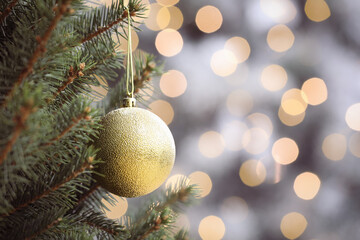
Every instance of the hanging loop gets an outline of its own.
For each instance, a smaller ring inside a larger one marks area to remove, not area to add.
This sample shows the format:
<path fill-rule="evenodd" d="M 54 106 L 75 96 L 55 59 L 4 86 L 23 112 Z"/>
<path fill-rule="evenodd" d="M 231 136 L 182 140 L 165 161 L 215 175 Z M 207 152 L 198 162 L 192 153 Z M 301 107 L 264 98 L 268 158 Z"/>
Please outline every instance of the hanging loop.
<path fill-rule="evenodd" d="M 127 97 L 123 99 L 123 107 L 135 107 L 136 105 L 136 100 L 134 97 L 134 80 L 133 65 L 132 48 L 131 27 L 131 15 L 130 11 L 128 7 L 126 7 L 127 12 L 128 24 L 128 29 L 127 54 L 127 58 L 126 75 L 126 79 Z"/>

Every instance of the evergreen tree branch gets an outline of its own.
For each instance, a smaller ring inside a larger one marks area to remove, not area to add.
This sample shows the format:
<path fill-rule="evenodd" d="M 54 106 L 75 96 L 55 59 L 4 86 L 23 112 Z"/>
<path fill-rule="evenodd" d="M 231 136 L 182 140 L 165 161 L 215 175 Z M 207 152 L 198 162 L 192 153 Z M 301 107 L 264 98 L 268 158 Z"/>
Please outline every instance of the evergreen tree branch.
<path fill-rule="evenodd" d="M 59 222 L 63 219 L 61 218 L 57 218 L 59 219 L 56 219 L 45 227 L 45 228 L 42 229 L 29 237 L 28 237 L 24 239 L 29 240 L 33 239 L 46 231 L 59 223 L 61 223 Z"/>
<path fill-rule="evenodd" d="M 144 233 L 142 235 L 138 236 L 137 240 L 143 240 L 147 238 L 150 234 L 160 229 L 161 227 L 162 220 L 160 216 L 159 216 L 155 219 L 154 223 L 153 223 L 151 228 L 150 228 Z"/>
<path fill-rule="evenodd" d="M 77 203 L 77 206 L 84 201 L 93 193 L 101 186 L 97 183 L 92 187 L 80 198 L 79 199 Z"/>
<path fill-rule="evenodd" d="M 89 221 L 87 221 L 83 222 L 89 225 L 89 226 L 94 227 L 101 230 L 102 231 L 104 231 L 112 235 L 117 235 L 118 233 L 113 229 L 109 229 L 101 226 Z"/>
<path fill-rule="evenodd" d="M 53 95 L 53 99 L 55 99 L 68 85 L 72 83 L 75 79 L 84 75 L 82 71 L 83 71 L 85 67 L 85 63 L 81 63 L 78 70 L 76 71 L 75 72 L 73 66 L 70 66 L 69 73 L 69 75 L 66 82 L 61 86 L 57 89 L 57 90 Z M 50 99 L 47 101 L 50 102 Z"/>
<path fill-rule="evenodd" d="M 81 43 L 84 43 L 89 41 L 99 35 L 107 31 L 113 27 L 126 19 L 128 15 L 128 10 L 124 10 L 121 15 L 121 17 L 110 23 L 107 26 L 99 28 L 98 30 L 86 37 L 81 40 Z M 130 11 L 130 15 L 132 16 L 136 16 L 136 9 L 132 10 L 134 11 Z"/>
<path fill-rule="evenodd" d="M 17 4 L 18 0 L 13 0 L 13 1 L 9 3 L 9 4 L 2 13 L 1 11 L 0 14 L 0 25 L 4 20 L 10 13 L 13 7 Z"/>
<path fill-rule="evenodd" d="M 7 100 L 5 100 L 3 105 L 6 105 L 7 101 L 9 101 L 12 97 L 16 88 L 16 87 L 20 86 L 23 81 L 33 70 L 33 68 L 38 59 L 46 50 L 46 45 L 52 33 L 63 16 L 68 10 L 68 8 L 72 0 L 64 0 L 61 4 L 61 5 L 57 7 L 57 12 L 50 25 L 47 29 L 42 37 L 38 37 L 37 39 L 38 45 L 28 62 L 27 65 L 22 71 L 18 77 L 15 83 L 7 95 Z"/>
<path fill-rule="evenodd" d="M 26 105 L 21 107 L 19 113 L 15 116 L 14 120 L 16 124 L 15 125 L 14 131 L 11 138 L 7 143 L 2 151 L 0 155 L 0 164 L 1 166 L 7 156 L 10 152 L 12 148 L 20 134 L 26 127 L 25 123 L 28 118 L 33 111 L 33 104 L 30 100 Z"/>
<path fill-rule="evenodd" d="M 82 113 L 77 117 L 73 119 L 71 124 L 58 135 L 52 139 L 48 142 L 41 145 L 42 146 L 48 146 L 53 144 L 60 139 L 65 135 L 74 127 L 83 119 L 88 120 L 90 120 L 91 116 L 88 116 L 88 114 L 91 110 L 91 108 L 90 107 L 86 107 Z"/>
<path fill-rule="evenodd" d="M 39 195 L 20 205 L 15 208 L 11 211 L 6 214 L 1 215 L 1 217 L 8 215 L 8 216 L 13 214 L 18 211 L 26 207 L 31 204 L 55 191 L 66 184 L 66 183 L 75 178 L 85 171 L 86 169 L 91 168 L 92 168 L 91 161 L 93 159 L 89 159 L 89 161 L 85 161 L 80 168 L 76 171 L 75 171 L 70 175 L 62 182 L 58 184 Z"/>

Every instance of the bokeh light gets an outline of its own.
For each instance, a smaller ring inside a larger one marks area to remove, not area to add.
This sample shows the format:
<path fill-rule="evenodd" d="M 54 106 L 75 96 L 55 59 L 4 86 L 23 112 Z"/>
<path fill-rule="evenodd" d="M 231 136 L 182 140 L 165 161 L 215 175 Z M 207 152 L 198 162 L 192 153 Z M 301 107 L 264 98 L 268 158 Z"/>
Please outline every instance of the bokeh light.
<path fill-rule="evenodd" d="M 286 238 L 291 239 L 295 239 L 301 236 L 306 229 L 308 224 L 306 218 L 301 214 L 297 212 L 292 212 L 287 214 L 282 218 L 280 228 L 282 233 Z"/>
<path fill-rule="evenodd" d="M 226 105 L 229 112 L 234 115 L 237 116 L 241 117 L 249 113 L 253 107 L 253 99 L 252 95 L 248 92 L 241 89 L 239 89 L 230 93 L 227 98 Z"/>
<path fill-rule="evenodd" d="M 169 25 L 171 16 L 170 17 L 170 12 L 167 7 L 161 7 L 157 13 L 156 17 L 156 21 L 157 25 L 161 30 L 166 28 Z"/>
<path fill-rule="evenodd" d="M 267 42 L 270 48 L 275 51 L 278 52 L 284 52 L 290 49 L 294 43 L 295 37 L 290 28 L 289 29 L 286 25 L 280 24 L 275 26 L 270 29 L 267 35 Z"/>
<path fill-rule="evenodd" d="M 160 54 L 167 57 L 171 57 L 177 55 L 182 49 L 183 45 L 183 41 L 182 37 L 178 31 L 171 29 L 165 29 L 158 33 L 156 37 L 155 44 L 156 48 Z"/>
<path fill-rule="evenodd" d="M 352 135 L 349 140 L 349 149 L 352 154 L 357 157 L 360 158 L 360 133 L 358 132 L 357 132 L 353 134 Z"/>
<path fill-rule="evenodd" d="M 157 115 L 168 125 L 171 123 L 174 117 L 174 111 L 170 103 L 166 101 L 162 100 L 157 100 L 149 104 L 150 111 L 156 114 Z"/>
<path fill-rule="evenodd" d="M 307 0 L 305 4 L 304 10 L 307 17 L 311 20 L 315 22 L 320 22 L 325 20 L 330 17 L 331 13 L 330 9 L 325 0 Z"/>
<path fill-rule="evenodd" d="M 206 240 L 218 240 L 222 239 L 225 234 L 225 225 L 222 220 L 222 219 L 216 216 L 211 215 L 202 219 L 200 222 L 198 230 L 201 239 Z"/>
<path fill-rule="evenodd" d="M 288 78 L 287 73 L 283 67 L 279 65 L 273 64 L 264 68 L 261 75 L 261 81 L 262 85 L 266 90 L 271 91 L 277 91 L 282 89 L 286 85 L 287 81 Z"/>
<path fill-rule="evenodd" d="M 190 181 L 188 177 L 182 174 L 177 174 L 170 176 L 167 180 L 164 187 L 166 188 L 164 189 L 172 189 L 174 191 L 178 190 L 177 187 L 179 187 L 179 183 L 183 183 L 187 185 L 191 182 Z"/>
<path fill-rule="evenodd" d="M 176 4 L 180 1 L 178 0 L 157 0 L 157 2 L 163 6 L 164 6 L 168 7 Z"/>
<path fill-rule="evenodd" d="M 197 171 L 192 173 L 189 175 L 190 184 L 196 184 L 200 191 L 199 196 L 199 198 L 202 198 L 208 195 L 211 191 L 212 187 L 212 183 L 211 179 L 207 173 L 201 171 Z"/>
<path fill-rule="evenodd" d="M 260 2 L 262 11 L 273 20 L 278 23 L 287 23 L 293 20 L 295 17 L 297 13 L 296 7 L 294 5 L 292 1 L 288 0 L 261 0 Z"/>
<path fill-rule="evenodd" d="M 275 161 L 280 164 L 285 165 L 289 164 L 293 162 L 297 159 L 299 153 L 299 149 L 296 143 L 293 139 L 284 137 L 279 139 L 273 144 L 272 151 L 272 155 Z"/>
<path fill-rule="evenodd" d="M 249 129 L 244 133 L 242 143 L 244 148 L 248 153 L 256 155 L 257 154 L 263 153 L 267 148 L 269 144 L 269 136 L 265 130 L 264 129 L 255 127 L 256 128 L 251 128 Z"/>
<path fill-rule="evenodd" d="M 253 113 L 248 116 L 247 116 L 246 120 L 249 124 L 250 127 L 256 128 L 260 128 L 264 130 L 267 134 L 270 137 L 273 131 L 273 125 L 271 120 L 266 114 L 260 113 Z"/>
<path fill-rule="evenodd" d="M 115 42 L 118 42 L 118 40 L 120 44 L 116 49 L 116 51 L 122 51 L 125 53 L 127 53 L 128 49 L 128 40 L 122 36 L 118 36 L 118 37 L 114 34 L 113 33 L 112 37 Z M 139 43 L 139 38 L 135 30 L 132 30 L 131 33 L 131 39 L 132 49 L 133 53 L 137 48 Z"/>
<path fill-rule="evenodd" d="M 245 38 L 239 37 L 233 37 L 226 41 L 225 46 L 224 48 L 232 52 L 235 56 L 237 60 L 237 63 L 241 63 L 245 61 L 249 58 L 251 50 L 248 42 Z"/>
<path fill-rule="evenodd" d="M 356 131 L 360 131 L 360 103 L 357 103 L 352 105 L 346 110 L 345 120 L 346 122 L 349 127 L 350 128 Z"/>
<path fill-rule="evenodd" d="M 306 96 L 301 90 L 294 88 L 292 88 L 284 93 L 281 100 L 281 106 L 282 108 L 287 114 L 295 116 L 301 114 L 306 111 L 307 107 L 307 103 Z"/>
<path fill-rule="evenodd" d="M 313 105 L 318 105 L 326 101 L 328 96 L 327 89 L 325 82 L 322 79 L 318 78 L 310 78 L 304 82 L 301 89 L 306 96 L 305 100 L 306 100 L 308 104 Z"/>
<path fill-rule="evenodd" d="M 219 133 L 215 131 L 208 131 L 201 135 L 199 139 L 198 145 L 200 153 L 204 156 L 208 158 L 215 158 L 219 156 L 223 153 L 225 145 L 225 143 L 222 135 Z"/>
<path fill-rule="evenodd" d="M 264 181 L 266 177 L 266 169 L 264 165 L 261 161 L 260 161 L 252 159 L 245 161 L 241 166 L 239 171 L 239 175 L 243 183 L 248 186 L 253 187 L 257 186 L 264 182 Z"/>
<path fill-rule="evenodd" d="M 113 205 L 104 199 L 100 201 L 104 204 L 105 207 L 101 209 L 107 217 L 111 219 L 118 219 L 123 216 L 126 212 L 128 208 L 128 203 L 126 199 L 113 194 L 109 193 L 115 200 L 116 201 Z"/>
<path fill-rule="evenodd" d="M 153 3 L 148 6 L 148 17 L 144 19 L 145 26 L 149 29 L 153 31 L 157 31 L 161 30 L 161 27 L 159 25 L 159 21 L 163 20 L 161 15 L 166 14 L 167 8 L 157 3 Z M 169 18 L 167 21 L 165 16 L 165 22 L 166 20 L 168 25 L 170 19 L 170 15 L 168 11 L 169 17 Z M 163 12 L 160 15 L 160 17 L 158 17 L 159 13 L 162 9 Z"/>
<path fill-rule="evenodd" d="M 213 6 L 207 5 L 198 10 L 197 15 L 196 13 L 195 21 L 197 26 L 202 32 L 207 33 L 211 33 L 216 31 L 221 27 L 223 20 L 222 15 L 219 9 Z"/>
<path fill-rule="evenodd" d="M 234 222 L 238 223 L 242 221 L 247 217 L 249 210 L 248 204 L 246 202 L 243 198 L 236 196 L 231 196 L 233 197 L 229 197 L 224 200 L 221 206 L 221 212 L 224 216 L 228 217 L 226 219 L 232 222 Z"/>
<path fill-rule="evenodd" d="M 222 130 L 221 133 L 224 137 L 225 143 L 226 148 L 232 151 L 240 151 L 243 147 L 242 141 L 244 133 L 246 132 L 248 128 L 247 128 L 246 124 L 238 120 L 235 120 L 231 122 L 226 124 Z"/>
<path fill-rule="evenodd" d="M 225 49 L 223 49 L 214 53 L 211 58 L 210 64 L 211 68 L 216 75 L 223 77 L 228 76 L 235 72 L 237 67 L 237 59 L 233 52 L 230 51 Z"/>
<path fill-rule="evenodd" d="M 280 105 L 278 112 L 278 116 L 280 120 L 284 125 L 289 126 L 295 126 L 299 124 L 304 120 L 306 113 L 305 111 L 300 114 L 296 115 L 291 115 L 285 112 L 281 106 Z"/>
<path fill-rule="evenodd" d="M 324 138 L 322 145 L 322 150 L 325 156 L 329 159 L 335 161 L 342 160 L 344 157 L 346 153 L 347 147 L 347 141 L 345 136 L 341 134 L 336 133 L 332 134 L 331 134 Z"/>
<path fill-rule="evenodd" d="M 163 74 L 160 79 L 160 88 L 164 95 L 174 98 L 175 97 L 181 96 L 185 91 L 187 87 L 187 81 L 183 73 L 179 71 L 175 70 L 169 70 L 169 71 Z"/>
<path fill-rule="evenodd" d="M 168 6 L 168 10 L 170 14 L 170 20 L 166 28 L 168 28 L 176 30 L 180 29 L 183 23 L 183 15 L 181 11 L 178 7 L 174 6 L 170 6 L 169 8 Z"/>
<path fill-rule="evenodd" d="M 91 91 L 88 95 L 89 98 L 96 102 L 99 101 L 103 100 L 106 95 L 107 95 L 108 91 L 108 84 L 104 77 L 97 76 L 99 75 L 94 75 L 94 77 L 98 80 L 99 84 L 99 86 L 90 85 Z"/>
<path fill-rule="evenodd" d="M 314 198 L 317 194 L 320 188 L 321 182 L 319 178 L 316 174 L 309 172 L 305 172 L 298 175 L 295 180 L 294 183 L 293 187 L 296 194 L 299 198 L 306 200 L 310 200 Z"/>

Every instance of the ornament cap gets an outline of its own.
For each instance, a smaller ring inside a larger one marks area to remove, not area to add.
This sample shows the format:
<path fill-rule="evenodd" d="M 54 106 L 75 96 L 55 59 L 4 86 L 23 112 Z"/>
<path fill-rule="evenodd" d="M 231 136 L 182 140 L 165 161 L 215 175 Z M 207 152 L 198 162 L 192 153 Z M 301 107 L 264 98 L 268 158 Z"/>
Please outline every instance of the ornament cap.
<path fill-rule="evenodd" d="M 136 99 L 131 97 L 127 97 L 123 99 L 123 107 L 135 107 L 136 105 Z"/>

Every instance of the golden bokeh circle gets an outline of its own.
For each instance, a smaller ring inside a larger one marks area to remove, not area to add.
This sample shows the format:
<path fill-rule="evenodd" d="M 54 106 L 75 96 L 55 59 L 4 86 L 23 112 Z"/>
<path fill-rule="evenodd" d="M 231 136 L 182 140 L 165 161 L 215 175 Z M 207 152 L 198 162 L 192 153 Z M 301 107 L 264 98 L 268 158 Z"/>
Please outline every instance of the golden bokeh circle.
<path fill-rule="evenodd" d="M 321 182 L 319 178 L 316 174 L 309 172 L 306 172 L 299 174 L 296 178 L 294 182 L 293 188 L 297 196 L 302 199 L 306 200 L 310 200 L 314 198 L 317 194 L 320 188 Z"/>
<path fill-rule="evenodd" d="M 198 230 L 201 239 L 206 240 L 218 240 L 222 239 L 225 234 L 225 225 L 221 218 L 211 215 L 202 219 L 200 222 Z"/>
<path fill-rule="evenodd" d="M 291 239 L 295 239 L 301 236 L 306 229 L 308 224 L 306 218 L 301 214 L 297 212 L 290 212 L 283 217 L 281 221 L 280 228 L 282 233 L 286 238 Z"/>
<path fill-rule="evenodd" d="M 301 90 L 296 88 L 294 88 L 287 90 L 283 95 L 281 101 L 281 106 L 284 111 L 288 114 L 294 116 L 299 115 L 306 111 L 308 105 L 306 96 Z"/>
<path fill-rule="evenodd" d="M 288 50 L 293 46 L 295 39 L 295 37 L 293 33 L 290 28 L 285 25 L 281 24 L 280 24 L 273 27 L 268 31 L 267 38 L 267 42 L 269 46 L 273 51 L 280 52 L 284 52 Z"/>
<path fill-rule="evenodd" d="M 175 70 L 169 70 L 161 76 L 160 81 L 160 88 L 164 95 L 168 96 L 173 98 L 181 96 L 185 91 L 187 87 L 187 81 L 183 73 L 179 71 Z"/>
<path fill-rule="evenodd" d="M 249 58 L 251 50 L 250 46 L 248 42 L 245 38 L 239 37 L 233 37 L 226 41 L 225 46 L 224 48 L 232 52 L 235 56 L 237 60 L 237 63 L 241 63 L 245 61 Z"/>
<path fill-rule="evenodd" d="M 202 198 L 205 197 L 211 192 L 212 188 L 212 183 L 211 179 L 207 173 L 201 171 L 197 171 L 192 173 L 189 175 L 190 184 L 196 184 L 200 191 L 198 198 Z"/>
<path fill-rule="evenodd" d="M 252 159 L 245 161 L 241 166 L 239 171 L 239 175 L 243 183 L 248 186 L 253 187 L 257 186 L 264 182 L 264 181 L 266 177 L 266 169 L 264 165 L 261 161 L 260 161 Z"/>
<path fill-rule="evenodd" d="M 149 104 L 149 107 L 150 111 L 154 113 L 158 116 L 168 125 L 173 121 L 174 115 L 174 111 L 170 103 L 164 100 L 157 100 Z"/>
<path fill-rule="evenodd" d="M 337 133 L 333 133 L 325 137 L 322 144 L 322 149 L 323 153 L 329 160 L 338 161 L 343 159 L 346 153 L 347 149 L 347 142 L 346 137 L 342 134 Z"/>
<path fill-rule="evenodd" d="M 209 131 L 202 134 L 199 139 L 198 145 L 200 153 L 204 156 L 208 158 L 215 158 L 219 156 L 223 153 L 225 145 L 225 143 L 222 135 L 219 133 L 215 131 Z"/>
<path fill-rule="evenodd" d="M 301 89 L 302 91 L 306 96 L 305 100 L 306 100 L 308 104 L 313 105 L 318 105 L 326 101 L 328 96 L 327 88 L 325 83 L 322 79 L 318 78 L 310 78 L 304 82 Z"/>
<path fill-rule="evenodd" d="M 304 10 L 306 15 L 310 20 L 315 22 L 319 22 L 323 21 L 327 19 L 331 16 L 331 12 L 329 7 L 325 0 L 307 0 L 305 4 Z"/>
<path fill-rule="evenodd" d="M 228 76 L 232 74 L 236 71 L 238 65 L 236 55 L 235 57 L 234 53 L 226 49 L 222 49 L 222 50 L 217 51 L 212 55 L 210 63 L 211 68 L 215 74 L 219 76 L 224 77 Z"/>
<path fill-rule="evenodd" d="M 179 32 L 173 29 L 165 29 L 158 33 L 156 37 L 155 44 L 156 48 L 160 54 L 167 57 L 171 57 L 177 55 L 182 49 L 183 45 L 183 41 L 182 37 Z"/>
<path fill-rule="evenodd" d="M 285 70 L 282 66 L 274 64 L 273 64 L 264 68 L 261 75 L 261 81 L 262 85 L 266 90 L 271 91 L 278 91 L 282 89 L 286 85 L 288 78 L 287 74 Z"/>
<path fill-rule="evenodd" d="M 126 199 L 113 194 L 109 193 L 115 200 L 116 202 L 113 204 L 110 203 L 104 199 L 101 200 L 105 207 L 102 208 L 102 211 L 108 218 L 113 219 L 118 219 L 124 215 L 127 211 L 128 207 L 128 203 Z"/>
<path fill-rule="evenodd" d="M 345 120 L 350 129 L 357 131 L 360 131 L 360 103 L 357 103 L 352 105 L 347 109 L 345 117 Z"/>
<path fill-rule="evenodd" d="M 275 161 L 280 164 L 285 165 L 290 164 L 296 160 L 299 154 L 299 149 L 296 143 L 293 139 L 284 137 L 279 139 L 273 144 L 272 151 L 272 155 Z"/>
<path fill-rule="evenodd" d="M 196 14 L 195 21 L 195 22 L 197 26 L 202 32 L 207 33 L 211 33 L 216 31 L 221 27 L 223 20 L 222 15 L 219 9 L 214 6 L 208 5 L 199 9 Z"/>

